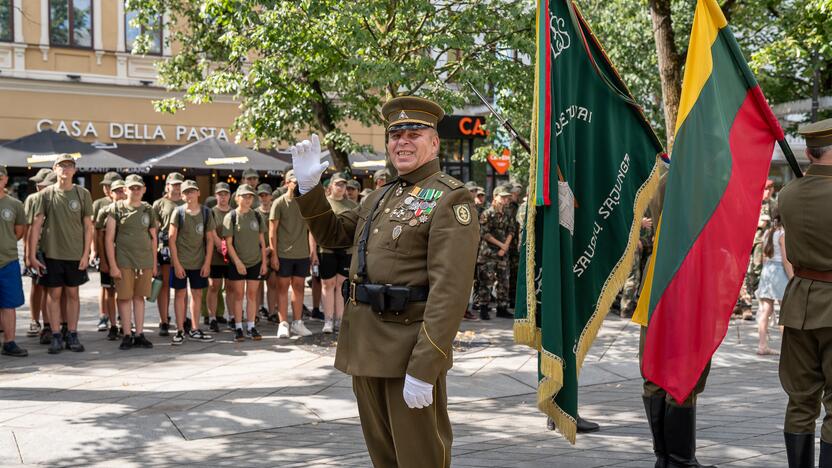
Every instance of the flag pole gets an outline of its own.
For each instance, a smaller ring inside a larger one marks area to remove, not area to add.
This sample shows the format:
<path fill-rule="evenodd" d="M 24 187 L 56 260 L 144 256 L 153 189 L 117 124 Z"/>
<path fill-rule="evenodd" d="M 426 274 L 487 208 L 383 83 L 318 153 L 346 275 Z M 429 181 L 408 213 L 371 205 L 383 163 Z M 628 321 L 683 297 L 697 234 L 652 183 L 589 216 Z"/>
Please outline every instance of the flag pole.
<path fill-rule="evenodd" d="M 792 150 L 789 145 L 783 137 L 782 139 L 776 140 L 783 153 L 790 167 L 797 178 L 804 177 L 801 169 Z"/>
<path fill-rule="evenodd" d="M 489 110 L 500 122 L 504 128 L 508 131 L 521 147 L 522 146 L 526 152 L 531 153 L 531 149 L 528 141 L 521 137 L 517 131 L 509 121 L 501 116 L 487 101 L 470 81 L 466 81 L 469 86 L 482 102 Z"/>

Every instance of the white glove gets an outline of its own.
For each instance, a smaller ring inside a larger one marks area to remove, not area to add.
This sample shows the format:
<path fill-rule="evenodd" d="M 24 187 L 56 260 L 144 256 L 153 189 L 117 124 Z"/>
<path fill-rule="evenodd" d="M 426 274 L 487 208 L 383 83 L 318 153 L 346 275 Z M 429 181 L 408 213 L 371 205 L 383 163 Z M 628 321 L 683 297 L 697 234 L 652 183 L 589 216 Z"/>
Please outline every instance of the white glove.
<path fill-rule="evenodd" d="M 292 156 L 294 174 L 297 179 L 298 187 L 301 194 L 305 194 L 314 188 L 320 181 L 321 176 L 328 166 L 328 162 L 321 162 L 321 147 L 319 138 L 317 134 L 313 134 L 310 140 L 305 140 L 289 148 Z"/>
<path fill-rule="evenodd" d="M 421 409 L 430 406 L 433 402 L 433 385 L 427 383 L 406 374 L 403 392 L 403 397 L 408 407 L 412 409 L 417 408 Z"/>

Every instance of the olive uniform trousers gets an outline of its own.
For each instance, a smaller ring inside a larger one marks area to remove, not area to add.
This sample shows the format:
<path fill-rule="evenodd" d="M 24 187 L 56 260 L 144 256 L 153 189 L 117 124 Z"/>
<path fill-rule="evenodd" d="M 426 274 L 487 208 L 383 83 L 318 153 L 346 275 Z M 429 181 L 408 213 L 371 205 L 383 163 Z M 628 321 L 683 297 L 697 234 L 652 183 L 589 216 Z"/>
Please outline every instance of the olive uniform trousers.
<path fill-rule="evenodd" d="M 435 468 L 450 467 L 451 460 L 452 429 L 447 412 L 446 373 L 442 371 L 434 385 L 433 403 L 428 407 L 420 409 L 409 409 L 403 398 L 404 378 L 385 378 L 353 376 L 353 389 L 357 399 L 362 430 L 373 465 L 377 468 L 422 468 L 426 467 Z"/>
<path fill-rule="evenodd" d="M 780 381 L 789 398 L 783 432 L 799 434 L 815 432 L 815 422 L 819 415 L 821 401 L 826 411 L 821 431 L 821 439 L 832 444 L 832 327 L 803 330 L 785 326 L 783 332 L 779 371 Z"/>

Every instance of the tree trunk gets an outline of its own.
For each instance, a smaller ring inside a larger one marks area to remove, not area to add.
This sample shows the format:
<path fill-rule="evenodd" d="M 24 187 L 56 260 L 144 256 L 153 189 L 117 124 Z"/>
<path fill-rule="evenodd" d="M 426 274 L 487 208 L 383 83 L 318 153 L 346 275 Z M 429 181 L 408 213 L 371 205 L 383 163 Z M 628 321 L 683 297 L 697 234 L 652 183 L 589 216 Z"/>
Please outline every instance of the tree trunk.
<path fill-rule="evenodd" d="M 672 27 L 671 8 L 671 0 L 648 0 L 654 31 L 664 106 L 667 146 L 666 150 L 670 152 L 675 136 L 675 125 L 681 96 L 682 66 L 681 59 L 676 46 Z"/>
<path fill-rule="evenodd" d="M 329 102 L 322 90 L 320 83 L 316 80 L 310 84 L 315 92 L 316 98 L 312 105 L 313 112 L 317 123 L 320 129 L 326 134 L 337 129 L 332 114 Z M 347 153 L 337 148 L 331 142 L 326 146 L 330 153 L 332 161 L 338 171 L 351 172 Z"/>

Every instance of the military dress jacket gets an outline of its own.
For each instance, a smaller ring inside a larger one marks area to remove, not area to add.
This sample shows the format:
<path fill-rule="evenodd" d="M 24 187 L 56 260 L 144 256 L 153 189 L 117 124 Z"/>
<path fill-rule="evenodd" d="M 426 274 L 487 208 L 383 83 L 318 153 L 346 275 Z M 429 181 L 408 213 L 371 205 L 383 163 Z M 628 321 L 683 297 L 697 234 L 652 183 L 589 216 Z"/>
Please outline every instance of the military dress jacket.
<path fill-rule="evenodd" d="M 832 166 L 824 165 L 811 165 L 804 177 L 793 180 L 781 192 L 778 198 L 780 214 L 785 232 L 786 255 L 790 263 L 796 268 L 804 268 L 824 272 L 832 271 L 832 210 L 829 205 L 832 200 Z M 812 280 L 795 275 L 788 283 L 781 306 L 780 325 L 798 329 L 814 329 L 832 326 L 832 283 Z"/>
<path fill-rule="evenodd" d="M 354 376 L 400 378 L 407 374 L 425 382 L 435 383 L 440 373 L 452 367 L 452 344 L 467 306 L 472 287 L 479 234 L 479 226 L 472 196 L 460 181 L 439 171 L 439 162 L 435 159 L 370 194 L 361 206 L 337 215 L 333 213 L 320 184 L 296 200 L 302 214 L 319 245 L 328 248 L 354 247 L 349 280 L 358 281 L 358 244 L 366 222 L 370 222 L 370 234 L 366 249 L 367 283 L 430 288 L 426 302 L 410 302 L 403 312 L 374 312 L 369 304 L 353 301 L 347 301 L 340 331 L 335 363 L 337 369 Z M 377 204 L 373 217 L 367 220 Z"/>

